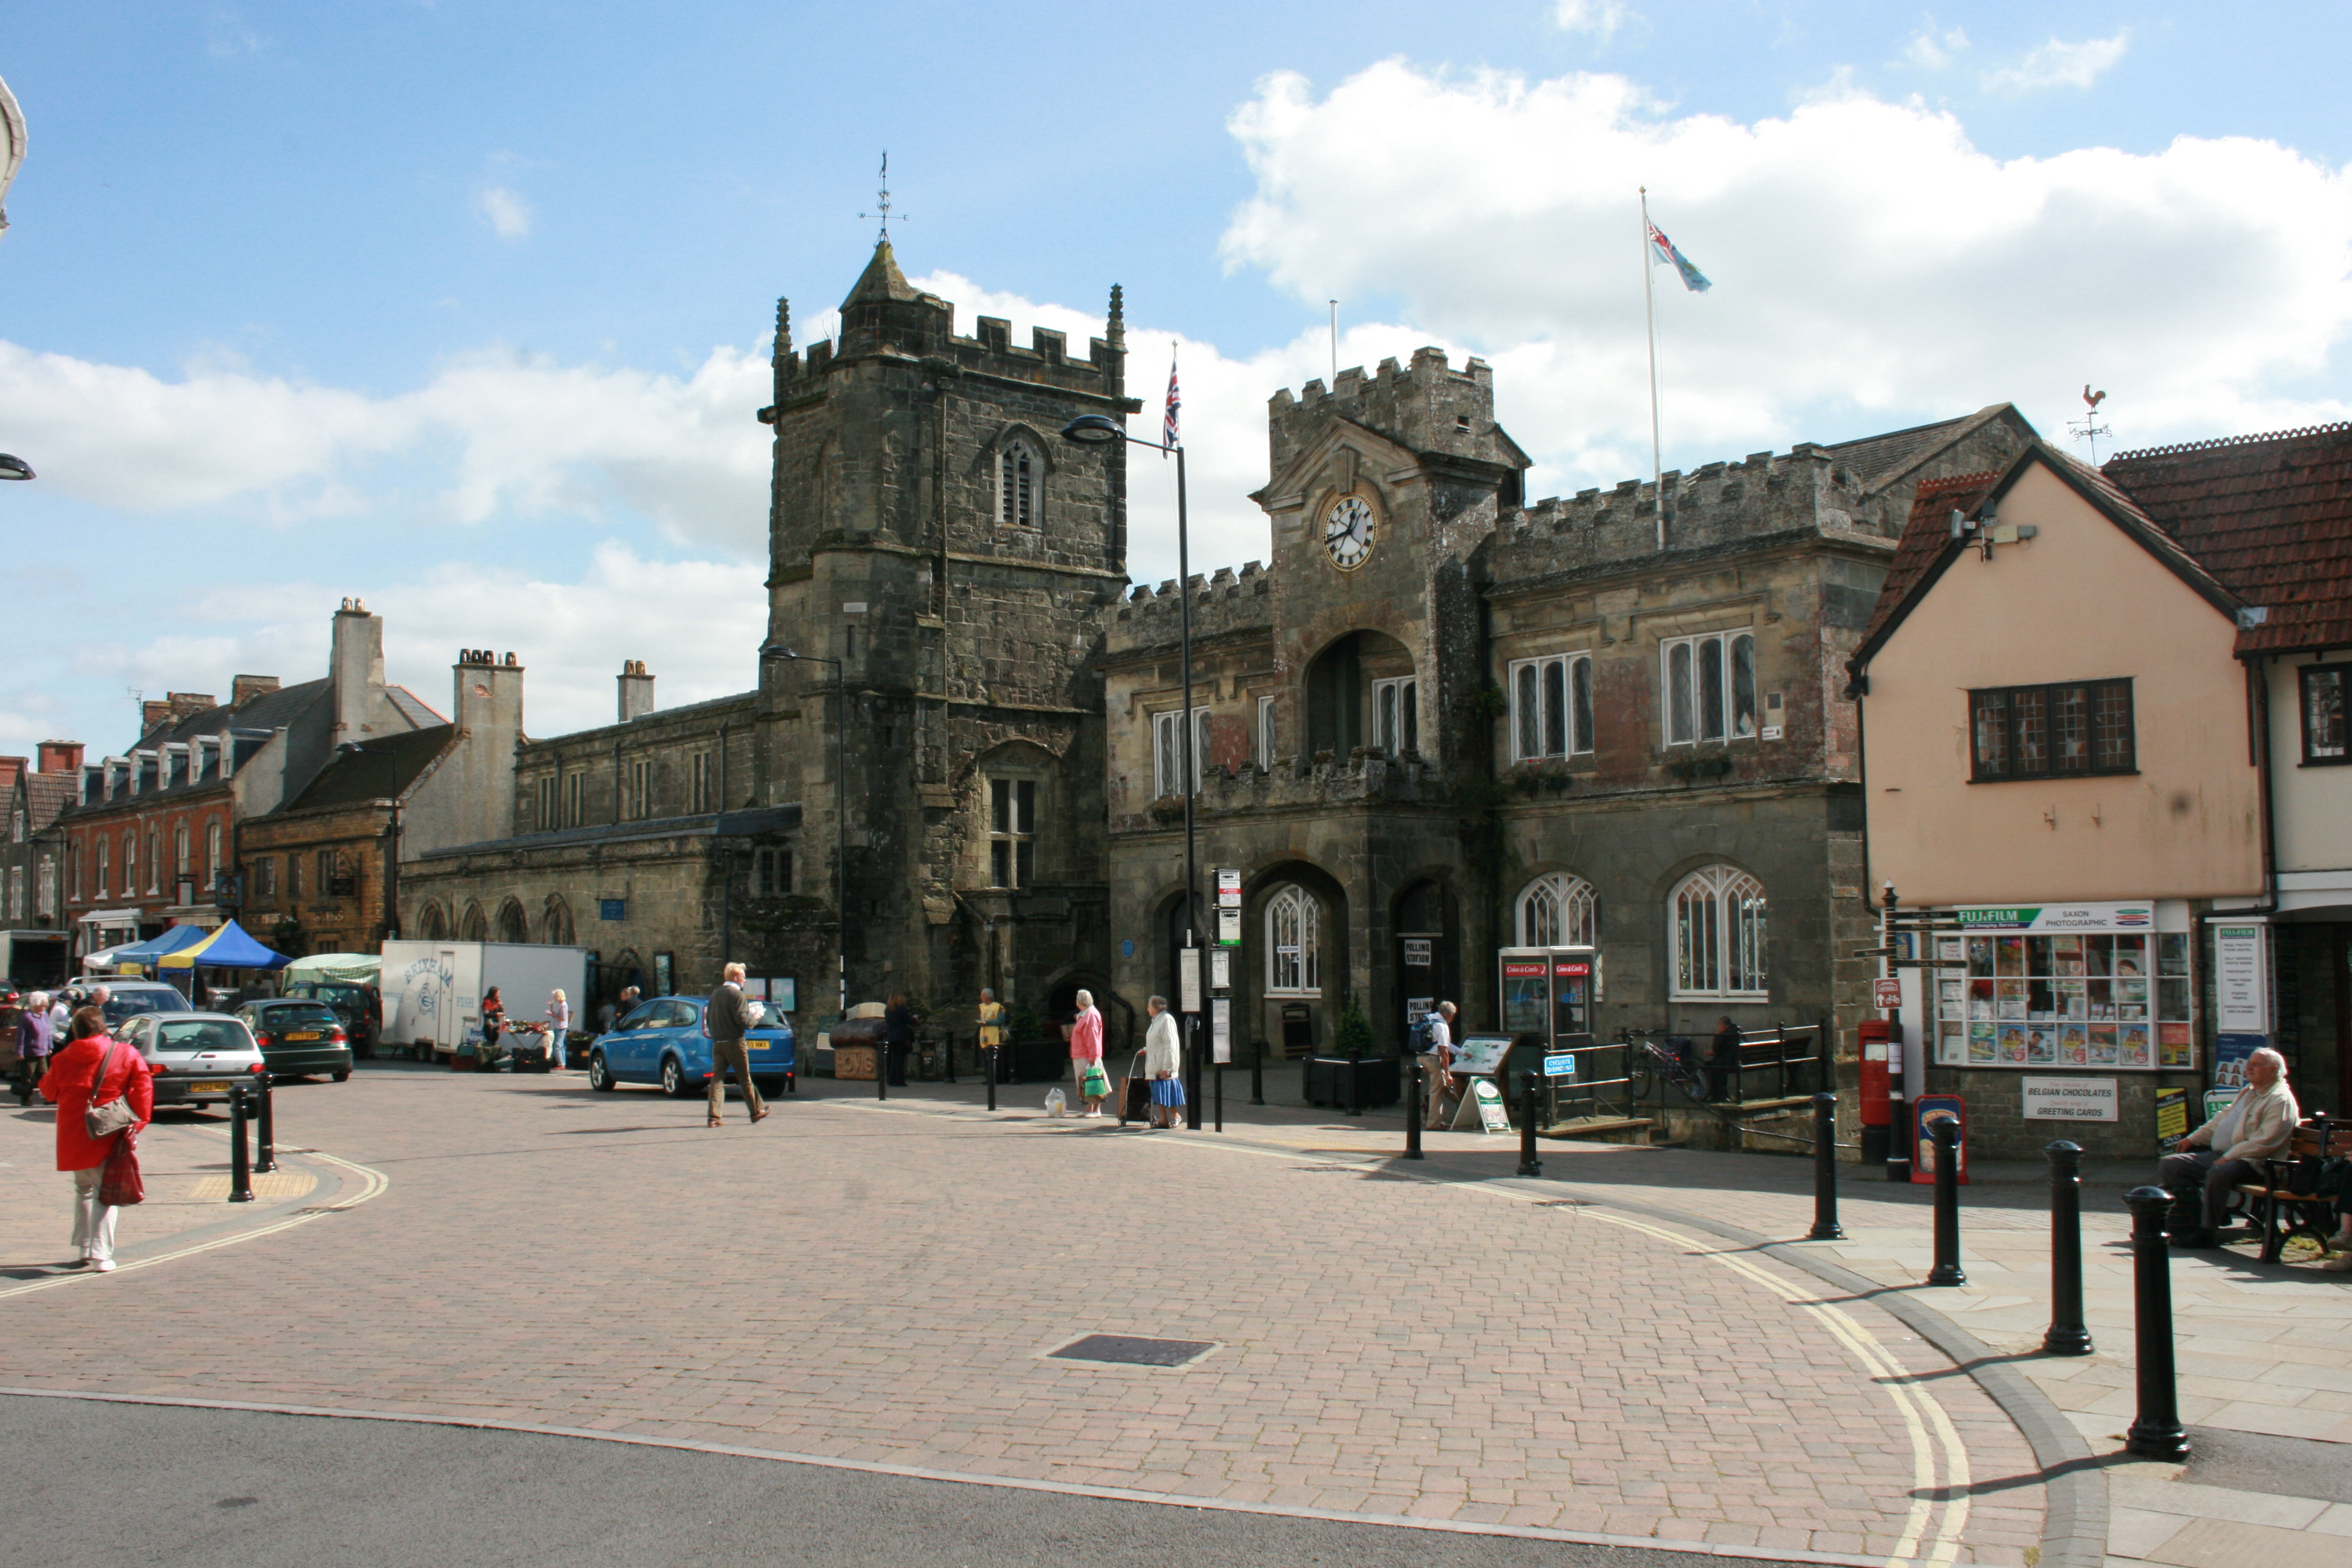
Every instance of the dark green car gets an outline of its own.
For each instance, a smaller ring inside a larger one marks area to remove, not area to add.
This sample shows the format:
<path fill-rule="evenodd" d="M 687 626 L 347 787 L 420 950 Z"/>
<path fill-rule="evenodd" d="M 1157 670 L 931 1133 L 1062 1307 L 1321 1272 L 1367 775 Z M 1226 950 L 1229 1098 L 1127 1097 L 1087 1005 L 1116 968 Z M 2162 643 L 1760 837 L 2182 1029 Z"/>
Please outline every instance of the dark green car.
<path fill-rule="evenodd" d="M 274 1081 L 316 1075 L 331 1075 L 338 1083 L 351 1077 L 352 1056 L 346 1030 L 338 1016 L 323 1003 L 306 999 L 265 999 L 246 1004 L 235 1014 L 251 1030 L 261 1049 L 269 1076 Z"/>

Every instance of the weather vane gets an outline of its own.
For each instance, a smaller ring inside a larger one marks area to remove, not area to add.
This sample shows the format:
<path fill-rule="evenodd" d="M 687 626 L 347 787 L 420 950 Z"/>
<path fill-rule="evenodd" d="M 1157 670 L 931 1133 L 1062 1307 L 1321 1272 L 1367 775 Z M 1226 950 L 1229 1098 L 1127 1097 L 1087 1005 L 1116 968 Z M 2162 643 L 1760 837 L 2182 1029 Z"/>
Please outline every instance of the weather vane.
<path fill-rule="evenodd" d="M 2077 439 L 2084 439 L 2088 443 L 2092 465 L 2096 466 L 2096 441 L 2100 437 L 2112 436 L 2110 427 L 2098 422 L 2097 409 L 2107 395 L 2104 390 L 2094 392 L 2087 382 L 2083 390 L 2083 397 L 2089 412 L 2084 416 L 2069 422 L 2069 428 Z"/>
<path fill-rule="evenodd" d="M 887 242 L 888 238 L 888 226 L 892 203 L 887 182 L 887 153 L 886 149 L 881 156 L 880 184 L 877 195 L 877 212 L 858 214 L 861 219 L 876 217 L 879 222 L 878 242 Z"/>

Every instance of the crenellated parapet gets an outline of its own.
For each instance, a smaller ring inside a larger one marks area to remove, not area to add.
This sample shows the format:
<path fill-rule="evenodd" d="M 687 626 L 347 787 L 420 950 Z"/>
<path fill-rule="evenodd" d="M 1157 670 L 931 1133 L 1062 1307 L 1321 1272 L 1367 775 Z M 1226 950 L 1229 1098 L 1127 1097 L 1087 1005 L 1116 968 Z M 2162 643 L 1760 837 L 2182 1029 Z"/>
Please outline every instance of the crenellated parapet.
<path fill-rule="evenodd" d="M 1308 382 L 1296 396 L 1286 387 L 1269 400 L 1270 474 L 1281 475 L 1295 457 L 1339 418 L 1374 430 L 1414 451 L 1493 462 L 1507 462 L 1517 450 L 1494 424 L 1492 370 L 1484 361 L 1472 357 L 1459 372 L 1451 368 L 1444 351 L 1426 346 L 1414 351 L 1408 366 L 1385 358 L 1369 376 L 1360 366 L 1339 371 L 1328 389 L 1320 379 Z"/>
<path fill-rule="evenodd" d="M 1233 634 L 1267 632 L 1275 618 L 1269 575 L 1260 562 L 1249 561 L 1237 571 L 1222 566 L 1207 576 L 1194 574 L 1190 580 L 1192 605 L 1192 637 L 1197 643 Z M 1173 578 L 1153 588 L 1138 584 L 1112 615 L 1106 649 L 1110 655 L 1174 645 L 1180 640 L 1182 597 Z"/>

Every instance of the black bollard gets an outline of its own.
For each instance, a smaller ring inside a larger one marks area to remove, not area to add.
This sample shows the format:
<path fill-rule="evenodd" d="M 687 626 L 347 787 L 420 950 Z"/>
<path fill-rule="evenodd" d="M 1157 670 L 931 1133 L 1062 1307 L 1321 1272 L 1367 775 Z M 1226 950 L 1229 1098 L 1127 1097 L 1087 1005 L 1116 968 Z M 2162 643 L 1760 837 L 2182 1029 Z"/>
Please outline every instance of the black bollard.
<path fill-rule="evenodd" d="M 1925 1284 L 1937 1287 L 1963 1285 L 1968 1281 L 1959 1258 L 1958 1183 L 1959 1155 L 1958 1118 L 1944 1114 L 1929 1121 L 1928 1131 L 1935 1148 L 1934 1222 L 1935 1265 Z"/>
<path fill-rule="evenodd" d="M 997 1108 L 998 1047 L 992 1044 L 984 1048 L 987 1086 L 987 1109 L 993 1113 Z"/>
<path fill-rule="evenodd" d="M 249 1203 L 256 1200 L 252 1187 L 247 1137 L 247 1105 L 246 1086 L 238 1083 L 231 1090 L 231 1173 L 228 1201 L 232 1203 Z"/>
<path fill-rule="evenodd" d="M 1214 1091 L 1215 1130 L 1221 1133 L 1223 1130 L 1223 1074 L 1225 1064 L 1218 1063 L 1213 1066 Z"/>
<path fill-rule="evenodd" d="M 1349 1083 L 1346 1114 L 1351 1117 L 1360 1117 L 1363 1113 L 1360 1102 L 1361 1092 L 1360 1077 L 1361 1056 L 1360 1051 L 1352 1052 L 1347 1065 Z"/>
<path fill-rule="evenodd" d="M 2084 1151 L 2074 1142 L 2061 1140 L 2045 1146 L 2051 1169 L 2052 1319 L 2042 1346 L 2046 1354 L 2082 1355 L 2092 1353 L 2094 1344 L 2084 1320 L 2080 1216 L 2080 1167 Z"/>
<path fill-rule="evenodd" d="M 2187 1459 L 2190 1448 L 2178 1414 L 2174 1341 L 2165 1220 L 2173 1197 L 2163 1188 L 2150 1185 L 2131 1189 L 2123 1199 L 2134 1216 L 2130 1243 L 2134 1258 L 2137 1415 L 2126 1433 L 2126 1450 L 2144 1458 L 2176 1462 Z"/>
<path fill-rule="evenodd" d="M 1815 1217 L 1808 1239 L 1819 1241 L 1843 1239 L 1845 1236 L 1838 1218 L 1836 1183 L 1836 1151 L 1834 1139 L 1837 1096 L 1830 1091 L 1813 1095 Z"/>
<path fill-rule="evenodd" d="M 1410 1057 L 1410 1095 L 1406 1108 L 1406 1122 L 1404 1160 L 1423 1161 L 1422 1136 L 1426 1089 L 1422 1064 L 1418 1055 Z"/>
<path fill-rule="evenodd" d="M 890 1048 L 885 1038 L 878 1037 L 874 1041 L 874 1054 L 877 1100 L 887 1100 L 887 1073 L 889 1069 Z"/>
<path fill-rule="evenodd" d="M 1536 1111 L 1533 1098 L 1533 1075 L 1524 1072 L 1519 1075 L 1521 1122 L 1519 1157 L 1517 1174 L 1524 1178 L 1541 1174 L 1541 1165 L 1536 1151 Z"/>
<path fill-rule="evenodd" d="M 257 1156 L 253 1164 L 255 1173 L 275 1173 L 279 1168 L 274 1154 L 274 1091 L 266 1075 L 259 1089 L 259 1110 Z"/>
<path fill-rule="evenodd" d="M 1251 1105 L 1262 1107 L 1266 1103 L 1264 1097 L 1262 1071 L 1265 1043 L 1261 1039 L 1254 1039 L 1252 1043 L 1252 1091 Z"/>

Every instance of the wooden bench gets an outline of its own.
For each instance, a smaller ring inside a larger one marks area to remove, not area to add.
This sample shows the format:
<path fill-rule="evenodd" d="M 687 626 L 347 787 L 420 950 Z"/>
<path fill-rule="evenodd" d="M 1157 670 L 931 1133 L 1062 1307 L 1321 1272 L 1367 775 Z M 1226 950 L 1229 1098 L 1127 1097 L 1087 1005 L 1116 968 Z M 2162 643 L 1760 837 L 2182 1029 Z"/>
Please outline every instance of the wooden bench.
<path fill-rule="evenodd" d="M 2299 1235 L 2321 1240 L 2336 1233 L 2334 1193 L 2321 1190 L 2320 1173 L 2328 1158 L 2352 1158 L 2352 1125 L 2331 1118 L 2304 1122 L 2296 1128 L 2286 1154 L 2266 1160 L 2266 1183 L 2239 1184 L 2234 1191 L 2246 1200 L 2247 1215 L 2262 1233 L 2260 1261 L 2268 1264 L 2279 1262 L 2287 1241 Z"/>

